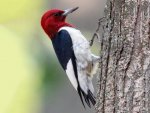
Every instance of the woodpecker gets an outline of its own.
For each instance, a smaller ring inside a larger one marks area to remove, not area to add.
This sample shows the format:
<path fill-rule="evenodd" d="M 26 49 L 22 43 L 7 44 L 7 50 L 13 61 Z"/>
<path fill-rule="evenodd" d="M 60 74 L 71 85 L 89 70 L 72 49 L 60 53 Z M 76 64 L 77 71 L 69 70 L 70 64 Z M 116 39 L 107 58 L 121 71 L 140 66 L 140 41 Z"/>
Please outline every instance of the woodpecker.
<path fill-rule="evenodd" d="M 85 108 L 85 106 L 84 102 L 86 102 L 89 107 L 91 107 L 91 104 L 95 106 L 96 101 L 94 95 L 94 90 L 92 82 L 93 75 L 96 74 L 97 68 L 98 70 L 98 65 L 99 57 L 91 53 L 90 48 L 89 42 L 87 40 L 78 29 L 77 29 L 72 25 L 68 23 L 65 21 L 68 14 L 72 13 L 73 12 L 79 8 L 77 7 L 73 8 L 71 8 L 66 10 L 62 10 L 56 9 L 49 10 L 45 13 L 44 14 L 41 19 L 41 25 L 46 34 L 48 35 L 51 40 L 57 57 L 61 65 L 73 86 L 77 91 L 80 97 L 82 103 Z"/>

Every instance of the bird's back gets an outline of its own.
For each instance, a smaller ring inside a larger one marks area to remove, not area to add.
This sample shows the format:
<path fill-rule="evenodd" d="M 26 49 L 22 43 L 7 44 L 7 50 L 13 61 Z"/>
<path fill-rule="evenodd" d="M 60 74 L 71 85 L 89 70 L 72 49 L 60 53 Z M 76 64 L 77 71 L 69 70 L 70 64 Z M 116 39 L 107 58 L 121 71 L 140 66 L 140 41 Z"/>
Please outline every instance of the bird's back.
<path fill-rule="evenodd" d="M 59 30 L 61 31 L 62 30 L 66 30 L 69 34 L 71 38 L 72 42 L 72 46 L 76 60 L 77 72 L 78 80 L 80 88 L 81 91 L 83 96 L 87 102 L 87 104 L 89 100 L 86 98 L 90 97 L 89 98 L 91 97 L 90 101 L 91 100 L 92 100 L 94 104 L 95 102 L 93 96 L 94 89 L 93 86 L 92 81 L 92 77 L 89 73 L 91 67 L 92 69 L 92 52 L 91 54 L 89 43 L 79 30 L 76 29 L 71 27 L 63 27 Z M 88 96 L 89 95 L 91 96 Z"/>

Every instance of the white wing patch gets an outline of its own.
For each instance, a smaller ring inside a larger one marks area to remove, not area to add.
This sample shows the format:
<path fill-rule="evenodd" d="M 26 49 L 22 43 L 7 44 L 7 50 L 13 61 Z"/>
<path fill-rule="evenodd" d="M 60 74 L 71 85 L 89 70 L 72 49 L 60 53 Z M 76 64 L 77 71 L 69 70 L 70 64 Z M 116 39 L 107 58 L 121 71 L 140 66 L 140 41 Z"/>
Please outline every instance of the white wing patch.
<path fill-rule="evenodd" d="M 70 81 L 75 89 L 77 90 L 77 82 L 74 71 L 73 67 L 72 60 L 70 59 L 67 64 L 67 66 L 66 73 Z"/>
<path fill-rule="evenodd" d="M 78 78 L 81 89 L 87 94 L 89 92 L 87 92 L 89 88 L 88 85 L 88 79 L 87 78 L 85 69 L 83 70 L 82 71 L 81 67 L 77 66 L 78 72 Z"/>

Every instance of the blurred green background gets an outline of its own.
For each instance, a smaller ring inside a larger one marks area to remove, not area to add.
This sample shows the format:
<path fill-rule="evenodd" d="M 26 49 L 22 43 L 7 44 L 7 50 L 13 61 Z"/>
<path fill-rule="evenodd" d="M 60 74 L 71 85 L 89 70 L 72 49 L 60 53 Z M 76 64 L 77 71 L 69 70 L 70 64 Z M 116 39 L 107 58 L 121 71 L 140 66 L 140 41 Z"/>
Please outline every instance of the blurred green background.
<path fill-rule="evenodd" d="M 82 31 L 85 36 L 90 38 L 94 32 L 97 26 L 97 20 L 102 17 L 104 6 L 106 0 L 93 0 L 89 1 L 83 0 L 79 1 L 61 0 L 40 0 L 36 1 L 26 0 L 1 0 L 0 3 L 0 113 L 80 113 L 89 113 L 93 111 L 93 109 L 85 111 L 75 90 L 74 90 L 64 72 L 59 64 L 52 47 L 50 39 L 46 35 L 41 28 L 40 24 L 40 20 L 42 15 L 45 11 L 49 9 L 56 8 L 64 9 L 78 6 L 81 8 L 73 14 L 68 17 L 68 21 L 73 24 Z M 99 52 L 94 48 L 92 48 L 95 53 Z"/>

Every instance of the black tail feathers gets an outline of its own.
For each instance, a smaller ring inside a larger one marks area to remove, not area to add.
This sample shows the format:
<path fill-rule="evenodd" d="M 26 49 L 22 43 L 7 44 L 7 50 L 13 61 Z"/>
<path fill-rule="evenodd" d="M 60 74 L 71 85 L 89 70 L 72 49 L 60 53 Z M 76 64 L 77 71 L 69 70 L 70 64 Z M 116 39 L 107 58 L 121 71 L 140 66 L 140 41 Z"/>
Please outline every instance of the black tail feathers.
<path fill-rule="evenodd" d="M 96 104 L 96 101 L 94 96 L 92 93 L 89 89 L 87 94 L 80 87 L 78 87 L 78 94 L 79 94 L 81 101 L 85 109 L 84 101 L 87 103 L 88 106 L 91 108 L 91 102 L 93 106 Z M 84 101 L 83 101 L 83 98 L 84 98 Z"/>

